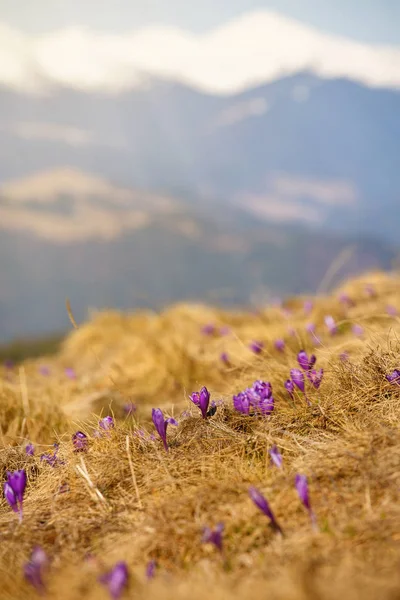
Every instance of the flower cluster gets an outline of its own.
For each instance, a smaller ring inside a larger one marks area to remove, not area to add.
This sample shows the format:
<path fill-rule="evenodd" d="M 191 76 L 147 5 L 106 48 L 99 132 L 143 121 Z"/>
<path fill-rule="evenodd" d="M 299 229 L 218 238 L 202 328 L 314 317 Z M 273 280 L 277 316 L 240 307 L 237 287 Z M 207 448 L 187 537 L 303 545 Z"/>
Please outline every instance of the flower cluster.
<path fill-rule="evenodd" d="M 243 414 L 249 415 L 250 414 L 265 416 L 271 414 L 274 408 L 274 398 L 272 394 L 272 387 L 270 383 L 258 380 L 257 379 L 252 386 L 233 397 L 234 409 Z"/>

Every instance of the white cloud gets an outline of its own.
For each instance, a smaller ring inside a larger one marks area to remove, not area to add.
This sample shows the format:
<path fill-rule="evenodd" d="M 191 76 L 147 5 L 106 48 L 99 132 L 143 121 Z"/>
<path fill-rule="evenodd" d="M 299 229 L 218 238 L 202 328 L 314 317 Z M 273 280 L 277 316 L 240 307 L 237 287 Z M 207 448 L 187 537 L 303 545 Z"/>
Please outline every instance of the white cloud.
<path fill-rule="evenodd" d="M 259 83 L 272 80 L 282 75 L 306 69 L 327 77 L 345 76 L 368 85 L 400 88 L 400 47 L 370 45 L 327 34 L 271 11 L 259 11 L 244 15 L 210 32 L 198 35 L 169 27 L 148 27 L 122 36 L 96 32 L 81 28 L 69 28 L 39 37 L 28 37 L 6 26 L 0 26 L 0 81 L 19 88 L 34 89 L 40 80 L 87 89 L 103 89 L 112 92 L 141 84 L 144 75 L 172 78 L 213 93 L 231 93 Z"/>

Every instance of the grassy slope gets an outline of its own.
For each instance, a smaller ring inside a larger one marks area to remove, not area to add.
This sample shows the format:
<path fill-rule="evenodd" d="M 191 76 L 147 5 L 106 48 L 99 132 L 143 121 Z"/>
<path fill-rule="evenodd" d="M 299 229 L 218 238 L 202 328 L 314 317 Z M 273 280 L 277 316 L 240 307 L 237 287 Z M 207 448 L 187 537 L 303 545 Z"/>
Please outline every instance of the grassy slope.
<path fill-rule="evenodd" d="M 40 543 L 53 559 L 48 578 L 48 599 L 108 598 L 96 579 L 101 570 L 119 560 L 127 560 L 132 575 L 126 597 L 143 599 L 264 598 L 286 600 L 353 598 L 397 599 L 400 587 L 400 468 L 400 391 L 386 382 L 384 374 L 400 365 L 400 319 L 386 316 L 386 304 L 400 305 L 400 279 L 377 274 L 346 284 L 357 305 L 346 312 L 334 296 L 317 299 L 311 316 L 304 316 L 300 297 L 287 303 L 294 310 L 289 320 L 297 335 L 288 336 L 288 321 L 279 309 L 271 308 L 258 314 L 228 313 L 202 306 L 177 305 L 159 315 L 146 313 L 123 316 L 117 313 L 100 314 L 66 339 L 58 354 L 45 360 L 52 371 L 49 378 L 38 374 L 39 360 L 27 360 L 20 371 L 0 372 L 1 476 L 3 481 L 6 469 L 26 468 L 29 475 L 22 526 L 2 498 L 0 502 L 0 562 L 1 598 L 24 599 L 35 596 L 20 574 L 33 546 Z M 310 392 L 311 408 L 299 396 L 293 405 L 282 388 L 300 348 L 314 348 L 304 324 L 315 320 L 323 343 L 316 349 L 318 365 L 325 368 L 325 378 L 319 391 Z M 261 420 L 233 414 L 231 396 L 260 377 L 272 382 L 276 402 L 273 416 Z M 179 428 L 169 427 L 170 452 L 165 454 L 159 442 L 145 441 L 133 433 L 138 426 L 154 430 L 150 420 L 151 407 L 160 407 L 179 419 Z M 211 420 L 203 422 L 187 399 L 189 393 L 207 384 L 214 399 L 226 400 Z M 283 540 L 271 531 L 266 518 L 248 499 L 248 485 L 256 485 L 265 493 L 285 532 Z M 312 503 L 321 531 L 314 533 L 292 485 L 297 471 L 309 476 Z M 202 526 L 225 522 L 225 563 L 214 549 L 200 543 Z M 60 453 L 66 464 L 53 469 L 39 461 L 38 455 L 56 440 L 60 441 Z M 99 415 L 114 412 L 118 423 L 111 435 L 100 439 L 92 437 Z M 83 456 L 72 453 L 70 435 L 79 428 L 91 436 L 89 452 Z M 231 326 L 231 335 L 206 337 L 199 332 L 202 325 L 209 322 Z M 342 325 L 336 338 L 326 335 L 322 317 L 332 313 Z M 274 442 L 282 451 L 285 466 L 281 471 L 270 465 L 268 450 Z M 146 584 L 143 570 L 151 557 L 160 563 L 156 579 Z M 132 400 L 138 404 L 137 419 L 123 417 L 122 404 Z M 263 354 L 257 357 L 246 348 L 252 338 L 266 342 Z M 85 465 L 91 482 L 105 500 L 100 499 L 76 469 Z M 282 355 L 272 349 L 275 338 L 284 337 L 288 347 Z M 25 457 L 23 449 L 27 439 L 36 443 L 36 457 Z M 365 280 L 374 283 L 378 296 L 368 299 L 363 289 Z M 354 322 L 365 326 L 365 336 L 356 339 L 349 329 Z M 73 366 L 78 374 L 75 382 L 65 378 L 64 367 Z M 223 366 L 218 357 L 224 349 L 230 354 L 232 366 Z M 351 361 L 343 364 L 337 356 L 347 349 Z M 69 486 L 68 493 L 56 493 L 65 481 Z M 130 449 L 131 469 L 126 447 L 127 436 Z M 91 552 L 97 559 L 83 560 Z"/>

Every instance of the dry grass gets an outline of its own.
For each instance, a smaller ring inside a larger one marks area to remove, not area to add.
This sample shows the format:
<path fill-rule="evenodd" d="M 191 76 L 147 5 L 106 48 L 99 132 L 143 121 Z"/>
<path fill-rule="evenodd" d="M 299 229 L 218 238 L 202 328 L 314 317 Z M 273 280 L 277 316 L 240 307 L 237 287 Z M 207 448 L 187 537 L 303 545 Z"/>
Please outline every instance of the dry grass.
<path fill-rule="evenodd" d="M 158 315 L 144 312 L 126 316 L 115 313 L 100 314 L 71 334 L 55 358 L 26 361 L 18 371 L 0 373 L 0 468 L 3 481 L 6 469 L 26 468 L 28 475 L 24 520 L 21 526 L 2 498 L 0 505 L 0 557 L 1 599 L 26 599 L 36 595 L 22 578 L 22 567 L 34 545 L 42 545 L 53 561 L 47 577 L 48 599 L 107 598 L 107 593 L 97 581 L 98 574 L 118 560 L 127 560 L 131 575 L 126 597 L 148 599 L 263 598 L 285 600 L 354 598 L 392 600 L 400 597 L 400 390 L 386 382 L 384 374 L 400 365 L 400 319 L 386 315 L 388 303 L 400 309 L 400 279 L 375 274 L 346 284 L 345 288 L 357 303 L 346 311 L 334 296 L 317 298 L 311 316 L 304 316 L 302 298 L 294 298 L 286 303 L 293 311 L 289 319 L 276 307 L 255 314 L 229 313 L 202 306 L 177 305 Z M 326 370 L 321 389 L 310 393 L 311 408 L 299 396 L 293 405 L 282 388 L 300 348 L 314 348 L 304 323 L 313 320 L 323 343 L 316 348 L 318 364 Z M 261 420 L 233 413 L 231 396 L 260 378 L 271 381 L 276 401 L 274 414 Z M 135 433 L 141 427 L 152 433 L 151 407 L 160 407 L 179 420 L 179 428 L 169 428 L 170 453 L 165 453 L 160 442 L 143 439 Z M 256 485 L 266 495 L 286 534 L 278 538 L 248 497 L 248 485 Z M 204 422 L 186 396 L 206 384 L 215 400 L 225 400 L 213 418 Z M 320 530 L 315 533 L 294 489 L 294 475 L 300 471 L 309 477 L 312 502 Z M 225 522 L 225 557 L 201 542 L 202 526 Z M 115 414 L 117 426 L 108 436 L 92 437 L 100 414 Z M 66 462 L 53 469 L 38 458 L 54 441 L 60 441 L 60 457 Z M 88 453 L 72 453 L 71 434 L 79 428 L 91 436 Z M 232 328 L 229 335 L 203 336 L 200 328 L 207 322 Z M 340 333 L 333 338 L 326 333 L 322 318 L 331 313 L 340 323 Z M 271 467 L 268 451 L 276 443 L 283 453 L 284 469 Z M 160 564 L 155 581 L 145 581 L 145 565 L 151 557 Z M 135 418 L 123 416 L 123 403 L 134 401 L 139 406 Z M 247 349 L 252 339 L 264 341 L 264 352 L 257 357 Z M 350 331 L 353 323 L 362 324 L 366 333 L 358 340 Z M 273 341 L 280 336 L 286 339 L 286 352 L 274 351 Z M 35 457 L 26 457 L 23 448 L 29 439 L 36 445 Z M 378 296 L 369 298 L 363 290 L 366 280 L 374 285 Z M 52 369 L 49 378 L 38 374 L 38 366 L 44 362 Z M 77 380 L 65 378 L 64 367 L 74 367 Z M 226 366 L 218 359 L 222 351 L 228 352 L 231 364 Z M 340 352 L 349 351 L 350 361 L 339 361 Z M 58 493 L 62 484 L 68 484 L 68 492 Z M 288 335 L 288 325 L 295 329 L 295 336 Z"/>

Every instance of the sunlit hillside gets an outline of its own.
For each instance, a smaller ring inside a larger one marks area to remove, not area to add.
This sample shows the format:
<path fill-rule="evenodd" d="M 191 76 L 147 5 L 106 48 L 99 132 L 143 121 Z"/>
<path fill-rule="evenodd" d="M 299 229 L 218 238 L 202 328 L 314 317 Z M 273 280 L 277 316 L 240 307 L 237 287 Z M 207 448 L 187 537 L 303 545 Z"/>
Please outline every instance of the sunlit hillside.
<path fill-rule="evenodd" d="M 230 312 L 199 304 L 177 304 L 159 313 L 147 311 L 124 314 L 112 311 L 95 314 L 89 323 L 76 323 L 71 312 L 71 332 L 55 354 L 0 367 L 1 479 L 12 481 L 16 470 L 25 470 L 28 482 L 16 494 L 7 487 L 0 501 L 0 598 L 26 600 L 40 592 L 55 600 L 123 598 L 154 600 L 246 599 L 297 600 L 371 599 L 394 600 L 400 591 L 400 389 L 395 369 L 400 369 L 400 276 L 374 273 L 346 283 L 329 296 L 296 298 L 251 312 Z M 170 423 L 160 438 L 151 417 L 154 407 L 177 423 Z"/>

